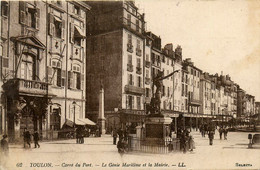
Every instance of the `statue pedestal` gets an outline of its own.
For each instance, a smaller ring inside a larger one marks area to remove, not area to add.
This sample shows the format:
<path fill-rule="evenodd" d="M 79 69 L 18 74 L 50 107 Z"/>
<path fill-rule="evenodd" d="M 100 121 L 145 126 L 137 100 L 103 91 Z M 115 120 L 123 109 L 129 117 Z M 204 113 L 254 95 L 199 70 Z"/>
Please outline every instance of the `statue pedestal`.
<path fill-rule="evenodd" d="M 163 141 L 169 137 L 170 133 L 169 126 L 172 121 L 172 119 L 168 117 L 147 117 L 145 121 L 146 133 L 146 140 L 153 141 L 155 142 L 161 140 L 159 141 Z"/>

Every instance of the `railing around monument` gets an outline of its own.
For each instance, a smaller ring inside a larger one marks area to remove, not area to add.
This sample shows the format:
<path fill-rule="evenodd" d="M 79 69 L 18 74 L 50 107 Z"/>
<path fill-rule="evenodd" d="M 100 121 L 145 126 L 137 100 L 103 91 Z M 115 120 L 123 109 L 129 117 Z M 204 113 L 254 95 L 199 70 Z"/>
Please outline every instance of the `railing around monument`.
<path fill-rule="evenodd" d="M 147 140 L 143 140 L 135 137 L 129 136 L 128 139 L 128 150 L 131 151 L 142 152 L 146 153 L 165 154 L 169 153 L 173 151 L 179 151 L 180 149 L 180 143 L 179 139 L 173 139 L 157 140 L 156 142 Z"/>

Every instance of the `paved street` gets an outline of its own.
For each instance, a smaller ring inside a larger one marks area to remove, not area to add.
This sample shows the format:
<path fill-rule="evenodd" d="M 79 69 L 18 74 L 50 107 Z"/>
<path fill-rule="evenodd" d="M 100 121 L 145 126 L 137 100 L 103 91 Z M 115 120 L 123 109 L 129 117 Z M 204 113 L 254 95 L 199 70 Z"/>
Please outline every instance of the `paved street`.
<path fill-rule="evenodd" d="M 218 132 L 215 136 L 213 146 L 209 145 L 208 138 L 202 138 L 198 132 L 192 132 L 196 143 L 196 148 L 194 152 L 185 154 L 181 153 L 171 153 L 163 155 L 155 154 L 149 154 L 132 152 L 121 157 L 118 153 L 115 145 L 112 145 L 112 137 L 108 135 L 98 138 L 85 138 L 85 144 L 76 144 L 74 140 L 67 140 L 47 142 L 40 143 L 42 148 L 36 149 L 23 149 L 22 146 L 14 145 L 10 146 L 9 160 L 5 161 L 7 165 L 7 170 L 20 169 L 32 170 L 45 169 L 102 169 L 110 168 L 115 169 L 129 168 L 127 169 L 137 168 L 141 164 L 140 169 L 145 169 L 152 168 L 148 166 L 149 162 L 155 169 L 155 163 L 160 163 L 156 169 L 174 169 L 178 168 L 183 169 L 207 169 L 218 168 L 225 169 L 229 168 L 238 169 L 253 169 L 260 168 L 260 149 L 247 149 L 248 140 L 247 137 L 248 133 L 236 132 L 230 132 L 228 135 L 228 140 L 219 140 Z M 122 163 L 133 163 L 128 167 L 122 167 Z M 236 163 L 241 164 L 249 164 L 245 167 L 236 166 Z M 186 167 L 178 167 L 179 164 L 182 165 L 182 161 Z M 77 162 L 81 167 L 76 167 Z M 33 164 L 35 163 L 44 163 L 42 164 Z M 51 166 L 50 168 L 46 168 L 46 166 Z M 146 163 L 146 166 L 142 165 Z"/>

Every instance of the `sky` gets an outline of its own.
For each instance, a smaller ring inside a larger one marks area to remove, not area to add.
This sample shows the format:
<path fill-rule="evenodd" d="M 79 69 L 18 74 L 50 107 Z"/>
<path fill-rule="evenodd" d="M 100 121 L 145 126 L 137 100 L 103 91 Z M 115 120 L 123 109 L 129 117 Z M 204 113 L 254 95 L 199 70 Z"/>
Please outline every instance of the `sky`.
<path fill-rule="evenodd" d="M 175 0 L 136 0 L 135 3 L 139 8 L 139 13 L 145 13 L 146 29 L 161 37 L 163 46 L 168 43 L 172 43 L 174 46 L 181 45 L 183 53 L 183 59 L 187 58 L 191 58 L 195 65 L 202 70 L 211 74 L 219 74 L 230 75 L 232 80 L 248 93 L 256 97 L 256 101 L 260 101 L 260 1 L 256 0 L 247 1 L 241 0 L 183 0 L 179 1 Z"/>

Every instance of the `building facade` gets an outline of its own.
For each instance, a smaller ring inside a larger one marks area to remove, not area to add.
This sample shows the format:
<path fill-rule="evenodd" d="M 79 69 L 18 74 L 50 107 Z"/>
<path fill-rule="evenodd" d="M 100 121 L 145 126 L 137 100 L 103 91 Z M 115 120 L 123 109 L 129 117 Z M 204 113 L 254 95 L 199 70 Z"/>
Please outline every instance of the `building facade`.
<path fill-rule="evenodd" d="M 1 102 L 3 115 L 2 119 L 4 123 L 4 133 L 8 133 L 11 141 L 22 138 L 23 129 L 26 128 L 31 131 L 38 130 L 43 137 L 47 137 L 47 130 L 57 130 L 61 128 L 67 118 L 74 116 L 78 119 L 83 119 L 85 110 L 85 52 L 86 46 L 85 37 L 86 13 L 90 8 L 85 3 L 75 2 L 64 2 L 60 1 L 54 2 L 30 1 L 28 2 L 22 1 L 18 2 L 10 1 L 6 1 L 7 7 L 7 15 L 1 16 L 1 26 L 6 27 L 1 30 L 1 35 L 5 36 L 4 41 L 1 41 L 2 53 L 1 60 L 4 61 L 1 66 L 1 77 L 2 89 Z M 74 101 L 75 105 L 71 106 Z"/>
<path fill-rule="evenodd" d="M 145 94 L 144 81 L 144 72 L 143 68 L 144 64 L 145 33 L 144 28 L 145 23 L 143 15 L 138 12 L 138 9 L 132 1 L 120 1 L 116 2 L 89 2 L 89 4 L 92 8 L 91 13 L 87 19 L 89 21 L 88 30 L 88 44 L 87 53 L 88 53 L 87 62 L 87 116 L 93 120 L 97 120 L 98 102 L 98 96 L 100 88 L 104 88 L 105 118 L 106 116 L 108 130 L 123 125 L 135 126 L 141 121 L 141 117 L 145 114 L 144 107 Z M 120 119 L 122 124 L 118 123 Z"/>

